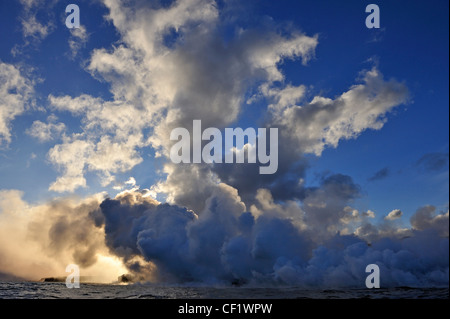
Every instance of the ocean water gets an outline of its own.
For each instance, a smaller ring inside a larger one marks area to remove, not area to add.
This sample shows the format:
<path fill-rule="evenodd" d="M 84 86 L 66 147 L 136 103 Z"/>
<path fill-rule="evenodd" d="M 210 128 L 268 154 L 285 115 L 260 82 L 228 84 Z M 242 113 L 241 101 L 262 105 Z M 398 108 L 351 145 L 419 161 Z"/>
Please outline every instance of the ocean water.
<path fill-rule="evenodd" d="M 81 284 L 80 289 L 69 289 L 62 283 L 22 282 L 0 282 L 0 299 L 449 299 L 449 288 L 414 288 L 404 287 L 384 289 L 378 289 L 314 290 L 295 287 L 271 288 L 227 287 L 191 287 L 169 286 L 158 286 L 147 284 L 113 285 L 107 284 Z"/>

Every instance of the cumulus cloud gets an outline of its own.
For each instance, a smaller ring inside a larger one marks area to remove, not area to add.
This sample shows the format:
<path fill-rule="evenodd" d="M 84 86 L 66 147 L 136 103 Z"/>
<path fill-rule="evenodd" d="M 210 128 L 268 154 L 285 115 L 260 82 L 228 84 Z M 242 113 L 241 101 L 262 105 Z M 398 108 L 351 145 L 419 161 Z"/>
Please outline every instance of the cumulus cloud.
<path fill-rule="evenodd" d="M 375 218 L 375 213 L 373 211 L 369 210 L 368 211 L 363 213 L 362 215 L 365 217 L 371 218 Z"/>
<path fill-rule="evenodd" d="M 50 141 L 60 136 L 66 129 L 65 124 L 60 122 L 56 123 L 58 119 L 56 116 L 52 115 L 47 118 L 47 123 L 39 121 L 34 121 L 32 125 L 26 132 L 26 133 L 42 142 Z"/>
<path fill-rule="evenodd" d="M 376 67 L 361 73 L 362 84 L 352 86 L 348 91 L 333 99 L 317 96 L 310 102 L 298 103 L 304 101 L 305 86 L 294 87 L 288 86 L 283 89 L 272 89 L 269 85 L 261 86 L 261 94 L 273 103 L 268 105 L 269 115 L 265 126 L 279 128 L 280 135 L 278 144 L 280 157 L 278 173 L 271 176 L 258 176 L 257 171 L 248 165 L 215 165 L 214 170 L 223 181 L 239 189 L 247 201 L 246 193 L 253 194 L 258 187 L 270 188 L 277 200 L 282 200 L 289 198 L 303 199 L 305 192 L 302 182 L 308 165 L 304 160 L 304 155 L 310 153 L 320 156 L 326 147 L 337 147 L 340 141 L 357 137 L 366 130 L 371 129 L 377 130 L 382 128 L 386 120 L 386 114 L 399 105 L 408 101 L 408 91 L 405 85 L 393 80 L 384 80 L 383 75 Z M 386 171 L 379 174 L 387 174 Z"/>
<path fill-rule="evenodd" d="M 173 143 L 169 138 L 171 130 L 176 127 L 191 128 L 193 119 L 201 119 L 204 126 L 223 128 L 236 121 L 243 108 L 256 99 L 267 99 L 270 117 L 267 126 L 281 127 L 279 171 L 272 176 L 259 176 L 255 165 L 221 165 L 184 168 L 167 163 L 164 170 L 169 176 L 157 186 L 174 202 L 199 210 L 214 187 L 218 179 L 238 189 L 245 201 L 252 201 L 257 188 L 269 188 L 276 199 L 302 198 L 305 192 L 302 181 L 307 164 L 302 158 L 304 153 L 320 154 L 326 145 L 337 147 L 339 140 L 356 137 L 367 129 L 380 129 L 384 122 L 383 116 L 393 108 L 407 100 L 407 90 L 403 84 L 385 80 L 376 68 L 362 73 L 363 84 L 356 85 L 335 99 L 317 97 L 305 105 L 297 106 L 304 98 L 307 88 L 302 85 L 296 86 L 286 83 L 280 66 L 286 59 L 301 59 L 304 65 L 314 57 L 319 40 L 317 35 L 308 36 L 290 28 L 282 33 L 272 24 L 253 29 L 242 29 L 226 42 L 221 41 L 220 26 L 224 23 L 214 2 L 207 0 L 194 0 L 175 2 L 168 6 L 150 6 L 138 1 L 126 3 L 111 0 L 103 2 L 109 10 L 108 18 L 121 34 L 121 42 L 114 49 L 95 49 L 87 66 L 88 71 L 110 83 L 114 100 L 108 101 L 86 95 L 75 97 L 49 95 L 49 101 L 55 110 L 68 111 L 82 119 L 84 132 L 68 138 L 64 144 L 83 142 L 91 150 L 101 150 L 105 156 L 98 160 L 92 151 L 80 158 L 82 168 L 72 175 L 78 182 L 68 187 L 51 187 L 63 191 L 70 191 L 83 186 L 84 175 L 89 171 L 98 171 L 104 186 L 113 181 L 116 173 L 131 169 L 142 161 L 138 154 L 139 149 L 151 146 L 161 155 L 167 156 Z M 66 155 L 56 156 L 56 152 L 63 152 L 74 149 L 68 145 L 60 145 L 51 150 L 50 159 L 66 176 L 68 162 L 58 161 Z M 248 99 L 248 93 L 256 88 L 258 93 Z M 206 178 L 198 179 L 199 171 Z M 167 45 L 167 37 L 171 37 L 171 44 Z"/>
<path fill-rule="evenodd" d="M 412 216 L 410 221 L 413 228 L 419 230 L 426 230 L 430 229 L 436 231 L 439 235 L 449 237 L 449 213 L 448 209 L 446 213 L 436 214 L 436 207 L 432 206 L 424 206 L 416 211 L 416 213 Z"/>
<path fill-rule="evenodd" d="M 178 1 L 167 7 L 151 7 L 139 2 L 131 2 L 126 5 L 118 1 L 105 1 L 105 5 L 110 9 L 109 18 L 122 36 L 122 43 L 111 50 L 99 49 L 94 51 L 87 67 L 94 76 L 102 78 L 111 84 L 114 101 L 107 101 L 87 95 L 75 97 L 49 95 L 51 107 L 59 111 L 68 111 L 82 119 L 84 133 L 73 136 L 65 143 L 70 143 L 74 140 L 88 144 L 91 150 L 107 144 L 102 149 L 105 155 L 114 155 L 118 160 L 95 160 L 94 155 L 85 155 L 83 170 L 77 172 L 78 186 L 82 186 L 83 175 L 90 170 L 96 171 L 105 176 L 105 185 L 112 180 L 115 173 L 129 169 L 141 162 L 136 150 L 150 146 L 166 156 L 172 143 L 169 138 L 171 129 L 175 127 L 189 127 L 194 119 L 201 119 L 204 125 L 222 127 L 235 121 L 241 111 L 246 91 L 251 85 L 263 80 L 270 83 L 284 78 L 278 66 L 285 59 L 301 58 L 304 63 L 311 59 L 318 41 L 316 36 L 310 37 L 294 31 L 290 36 L 283 36 L 268 28 L 264 30 L 243 30 L 228 44 L 221 42 L 218 27 L 221 23 L 218 9 L 212 1 L 206 0 Z M 55 152 L 70 151 L 71 147 L 61 145 L 51 151 L 50 160 L 64 171 L 67 163 L 59 162 Z M 177 34 L 173 45 L 167 47 L 165 37 L 173 31 Z M 167 182 L 163 189 L 169 190 L 173 188 Z M 153 134 L 142 134 L 149 131 Z M 73 190 L 73 186 L 66 189 Z"/>
<path fill-rule="evenodd" d="M 401 218 L 403 214 L 401 210 L 397 209 L 396 209 L 392 211 L 385 217 L 385 220 L 395 220 Z"/>
<path fill-rule="evenodd" d="M 408 91 L 405 85 L 394 80 L 385 81 L 380 71 L 375 67 L 361 73 L 362 84 L 353 85 L 348 91 L 333 99 L 320 96 L 313 97 L 312 101 L 301 106 L 291 105 L 275 113 L 273 124 L 281 126 L 285 136 L 290 137 L 292 142 L 300 146 L 299 151 L 306 153 L 321 154 L 326 146 L 337 147 L 339 141 L 358 137 L 363 132 L 369 129 L 378 130 L 382 128 L 386 120 L 385 115 L 398 105 L 407 102 Z"/>
<path fill-rule="evenodd" d="M 137 150 L 150 144 L 145 140 L 141 130 L 147 125 L 146 118 L 135 106 L 125 102 L 106 102 L 99 99 L 84 95 L 73 99 L 67 96 L 57 97 L 50 95 L 49 100 L 52 109 L 56 111 L 70 111 L 74 116 L 83 115 L 83 133 L 75 133 L 64 138 L 61 144 L 55 145 L 48 153 L 49 160 L 59 168 L 63 173 L 49 189 L 60 192 L 73 191 L 78 188 L 86 186 L 85 177 L 86 172 L 93 171 L 98 173 L 104 186 L 108 185 L 114 181 L 113 174 L 127 171 L 143 161 Z"/>
<path fill-rule="evenodd" d="M 3 144 L 7 144 L 11 142 L 11 122 L 19 115 L 23 114 L 32 104 L 32 99 L 34 91 L 33 82 L 28 79 L 16 66 L 10 64 L 4 63 L 0 61 L 0 147 Z"/>
<path fill-rule="evenodd" d="M 59 169 L 63 170 L 63 175 L 57 178 L 57 180 L 50 186 L 50 190 L 58 192 L 73 191 L 79 187 L 86 187 L 86 180 L 84 177 L 83 173 L 85 165 L 85 159 L 92 150 L 92 148 L 90 144 L 84 141 L 75 139 L 65 144 L 55 146 L 49 151 L 48 156 L 49 160 L 58 164 Z"/>

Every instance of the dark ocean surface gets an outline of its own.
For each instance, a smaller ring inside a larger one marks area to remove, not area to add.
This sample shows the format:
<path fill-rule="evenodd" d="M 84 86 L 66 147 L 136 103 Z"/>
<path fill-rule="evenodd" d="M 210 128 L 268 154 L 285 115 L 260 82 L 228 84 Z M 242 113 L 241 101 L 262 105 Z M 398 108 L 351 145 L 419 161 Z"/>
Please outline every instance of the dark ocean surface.
<path fill-rule="evenodd" d="M 68 289 L 64 283 L 22 282 L 0 282 L 0 299 L 7 299 L 445 299 L 449 298 L 449 288 L 415 288 L 403 287 L 383 289 L 340 289 L 314 290 L 295 287 L 269 288 L 227 287 L 198 287 L 176 286 L 158 286 L 147 284 L 115 285 L 101 284 L 81 284 L 80 289 Z"/>

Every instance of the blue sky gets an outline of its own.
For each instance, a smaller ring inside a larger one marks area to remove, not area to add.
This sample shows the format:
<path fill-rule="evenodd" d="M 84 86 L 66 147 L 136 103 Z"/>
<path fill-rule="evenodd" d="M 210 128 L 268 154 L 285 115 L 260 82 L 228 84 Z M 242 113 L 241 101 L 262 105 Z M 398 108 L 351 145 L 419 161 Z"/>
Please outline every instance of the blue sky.
<path fill-rule="evenodd" d="M 431 203 L 446 212 L 448 205 L 448 37 L 448 1 L 377 1 L 381 11 L 381 29 L 367 29 L 364 22 L 366 17 L 365 7 L 371 1 L 278 1 L 258 0 L 243 4 L 236 1 L 218 2 L 225 8 L 221 33 L 225 39 L 233 36 L 236 27 L 247 28 L 258 28 L 272 24 L 282 32 L 294 28 L 310 36 L 317 34 L 319 41 L 312 59 L 304 66 L 301 59 L 287 60 L 279 67 L 285 76 L 284 83 L 308 86 L 307 96 L 311 98 L 317 95 L 333 99 L 355 84 L 361 71 L 376 65 L 386 80 L 393 78 L 407 86 L 410 95 L 408 103 L 399 105 L 388 113 L 385 125 L 379 130 L 366 130 L 355 139 L 341 140 L 337 148 L 327 147 L 320 156 L 308 155 L 311 165 L 306 174 L 306 185 L 316 186 L 324 175 L 335 173 L 349 175 L 361 188 L 362 195 L 353 206 L 362 211 L 373 210 L 380 219 L 394 209 L 401 209 L 408 217 L 418 208 Z M 8 123 L 12 140 L 2 143 L 0 151 L 0 189 L 14 189 L 24 191 L 24 199 L 33 202 L 40 202 L 74 193 L 83 196 L 106 190 L 112 197 L 119 191 L 113 189 L 114 183 L 102 187 L 96 172 L 85 170 L 86 185 L 71 192 L 50 192 L 49 187 L 62 172 L 48 157 L 49 150 L 62 141 L 59 136 L 49 141 L 41 142 L 26 133 L 35 121 L 46 122 L 51 113 L 66 126 L 66 134 L 82 133 L 81 118 L 66 111 L 51 110 L 48 95 L 74 97 L 85 94 L 108 101 L 112 99 L 110 82 L 87 71 L 87 66 L 93 50 L 103 48 L 110 51 L 121 44 L 121 37 L 111 21 L 104 19 L 109 10 L 100 3 L 80 0 L 81 22 L 89 36 L 74 56 L 69 45 L 71 33 L 64 25 L 65 16 L 64 9 L 72 1 L 58 1 L 51 7 L 48 2 L 36 5 L 28 13 L 20 1 L 3 1 L 0 5 L 0 62 L 15 66 L 34 83 L 33 103 Z M 115 173 L 116 183 L 123 183 L 133 176 L 141 187 L 149 188 L 165 177 L 155 172 L 163 167 L 164 159 L 154 158 L 155 152 L 150 146 L 138 149 L 142 162 L 123 172 Z M 243 126 L 257 125 L 265 105 L 261 102 L 243 110 L 238 123 Z M 26 35 L 21 22 L 33 15 L 42 26 L 50 24 L 45 37 L 38 34 Z M 432 162 L 433 158 L 444 159 L 434 169 L 426 167 L 425 160 Z M 435 154 L 422 161 L 418 161 L 428 154 Z"/>

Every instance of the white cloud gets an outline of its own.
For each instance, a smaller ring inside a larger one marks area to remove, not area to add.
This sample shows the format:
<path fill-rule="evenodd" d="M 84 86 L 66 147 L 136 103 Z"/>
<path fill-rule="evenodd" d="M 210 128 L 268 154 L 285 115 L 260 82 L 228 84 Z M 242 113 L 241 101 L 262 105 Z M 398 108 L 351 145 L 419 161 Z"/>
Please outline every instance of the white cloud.
<path fill-rule="evenodd" d="M 299 58 L 305 64 L 314 57 L 318 41 L 318 36 L 309 36 L 293 31 L 287 37 L 271 30 L 241 30 L 226 46 L 218 39 L 217 28 L 221 23 L 219 12 L 212 0 L 192 0 L 176 2 L 167 8 L 154 9 L 142 4 L 136 9 L 133 2 L 127 4 L 114 0 L 105 0 L 104 4 L 110 9 L 109 18 L 120 33 L 123 41 L 110 50 L 100 49 L 94 51 L 86 69 L 93 75 L 110 83 L 114 101 L 105 101 L 91 96 L 63 97 L 48 96 L 51 104 L 58 111 L 66 110 L 82 118 L 83 132 L 77 139 L 85 141 L 93 151 L 83 158 L 84 164 L 80 174 L 84 174 L 88 171 L 97 171 L 102 176 L 104 185 L 114 181 L 114 174 L 128 170 L 142 162 L 138 150 L 151 145 L 159 154 L 166 155 L 172 143 L 169 139 L 170 131 L 175 127 L 189 127 L 194 119 L 200 119 L 205 126 L 224 127 L 235 121 L 245 105 L 246 94 L 252 86 L 259 85 L 259 96 L 273 101 L 269 108 L 273 115 L 273 124 L 283 127 L 284 137 L 297 146 L 298 152 L 320 154 L 326 146 L 336 147 L 340 140 L 354 138 L 367 129 L 380 129 L 384 123 L 384 115 L 407 99 L 407 89 L 403 84 L 393 81 L 385 81 L 377 68 L 362 73 L 363 83 L 354 86 L 333 100 L 317 96 L 309 103 L 297 106 L 305 98 L 306 86 L 283 84 L 284 76 L 280 67 L 284 60 Z M 168 198 L 189 200 L 187 194 L 177 194 L 192 188 L 190 181 L 199 177 L 194 169 L 171 168 L 169 163 L 166 167 L 169 177 L 157 187 L 168 194 Z M 206 179 L 196 182 L 195 190 L 208 189 L 215 184 L 213 174 L 204 172 Z M 175 32 L 175 45 L 167 47 L 163 39 L 171 32 Z M 170 174 L 180 174 L 183 178 L 171 178 Z M 64 166 L 53 158 L 52 163 Z M 153 134 L 142 134 L 148 130 Z"/>
<path fill-rule="evenodd" d="M 83 133 L 79 134 L 74 133 L 71 137 L 65 139 L 62 144 L 56 145 L 49 153 L 49 160 L 62 170 L 65 184 L 57 181 L 49 189 L 62 192 L 73 191 L 78 187 L 86 187 L 86 182 L 83 175 L 89 171 L 97 172 L 101 178 L 102 185 L 107 186 L 115 180 L 113 174 L 130 170 L 143 161 L 137 149 L 145 147 L 150 143 L 144 139 L 142 130 L 149 125 L 149 116 L 145 116 L 145 110 L 140 110 L 131 104 L 123 102 L 106 102 L 100 99 L 85 95 L 74 98 L 66 96 L 60 97 L 49 96 L 50 107 L 56 111 L 68 111 L 77 116 L 82 116 L 82 124 Z M 71 160 L 76 156 L 76 164 Z"/>
<path fill-rule="evenodd" d="M 60 136 L 66 129 L 65 123 L 54 123 L 58 120 L 56 116 L 49 116 L 46 123 L 39 121 L 34 121 L 32 125 L 26 132 L 28 134 L 33 137 L 38 139 L 41 142 L 45 142 L 50 141 Z"/>
<path fill-rule="evenodd" d="M 304 221 L 305 213 L 298 202 L 294 201 L 288 201 L 284 204 L 280 204 L 275 202 L 272 195 L 270 191 L 266 189 L 258 189 L 256 196 L 256 203 L 250 207 L 250 211 L 255 218 L 259 218 L 261 216 L 269 216 L 275 218 L 284 218 L 289 220 L 300 230 L 305 230 L 307 226 Z"/>
<path fill-rule="evenodd" d="M 86 187 L 86 180 L 84 177 L 84 171 L 86 159 L 93 150 L 93 146 L 86 141 L 75 139 L 71 140 L 67 138 L 64 144 L 55 146 L 49 151 L 48 156 L 49 160 L 57 165 L 63 173 L 63 175 L 57 178 L 57 180 L 50 186 L 49 190 L 60 192 L 64 192 L 68 191 L 71 192 L 80 187 Z"/>
<path fill-rule="evenodd" d="M 134 190 L 139 189 L 139 186 L 136 186 L 136 181 L 134 177 L 130 177 L 127 181 L 123 182 L 121 182 L 113 181 L 115 182 L 113 187 L 111 187 L 115 190 L 120 191 L 127 187 L 131 187 L 131 190 Z"/>
<path fill-rule="evenodd" d="M 103 136 L 98 140 L 91 138 L 86 138 L 87 134 L 75 134 L 71 137 L 65 138 L 62 143 L 55 146 L 48 152 L 48 159 L 59 168 L 62 174 L 50 187 L 50 190 L 61 192 L 72 192 L 79 187 L 86 187 L 86 180 L 84 176 L 88 171 L 97 172 L 100 178 L 103 186 L 107 186 L 115 180 L 113 174 L 130 170 L 135 166 L 141 163 L 142 159 L 136 149 L 143 146 L 141 136 L 139 135 L 131 135 L 125 140 L 118 141 L 116 136 Z"/>
<path fill-rule="evenodd" d="M 91 170 L 104 170 L 114 172 L 125 172 L 131 169 L 138 164 L 142 162 L 142 160 L 135 148 L 139 146 L 140 140 L 138 136 L 130 136 L 127 141 L 117 142 L 108 137 L 102 137 L 100 141 L 95 146 L 95 151 L 89 156 L 88 163 Z"/>
<path fill-rule="evenodd" d="M 274 81 L 283 77 L 277 67 L 283 59 L 301 57 L 305 63 L 312 55 L 317 44 L 317 38 L 295 33 L 288 39 L 270 30 L 257 32 L 243 30 L 228 46 L 224 46 L 218 39 L 216 28 L 221 22 L 215 2 L 208 0 L 191 0 L 174 3 L 170 8 L 155 10 L 140 7 L 137 11 L 122 5 L 117 1 L 104 1 L 110 9 L 110 18 L 121 33 L 125 43 L 111 51 L 101 50 L 94 51 L 89 68 L 93 73 L 100 75 L 112 84 L 112 90 L 116 98 L 138 103 L 154 114 L 168 108 L 168 114 L 157 126 L 153 140 L 154 146 L 166 148 L 170 142 L 167 133 L 175 125 L 185 125 L 195 118 L 201 118 L 204 125 L 222 127 L 234 121 L 240 112 L 243 98 L 249 85 L 258 80 Z M 172 48 L 165 47 L 164 38 L 170 30 L 177 30 L 179 38 L 178 44 Z"/>
<path fill-rule="evenodd" d="M 11 122 L 19 115 L 25 112 L 31 102 L 32 95 L 34 91 L 32 82 L 21 74 L 21 71 L 13 65 L 0 62 L 0 147 L 3 143 L 7 143 L 11 142 Z"/>
<path fill-rule="evenodd" d="M 432 206 L 424 206 L 416 211 L 416 213 L 411 217 L 410 221 L 413 228 L 417 230 L 424 230 L 431 229 L 436 232 L 441 236 L 448 238 L 449 234 L 449 210 L 445 213 L 436 214 L 436 207 Z"/>
<path fill-rule="evenodd" d="M 348 224 L 356 222 L 360 220 L 360 218 L 359 211 L 349 206 L 348 206 L 343 209 L 343 210 L 345 213 L 345 214 L 340 220 L 340 222 L 344 224 Z"/>
<path fill-rule="evenodd" d="M 266 71 L 268 76 L 268 80 L 272 82 L 277 81 L 282 81 L 284 77 L 279 68 L 279 64 L 285 59 L 301 57 L 304 65 L 314 56 L 315 49 L 318 44 L 318 36 L 311 37 L 301 34 L 293 35 L 291 39 L 287 39 L 284 37 L 276 34 L 260 36 L 250 33 L 249 35 L 245 34 L 244 38 L 251 43 L 246 51 L 254 69 L 261 69 Z"/>
<path fill-rule="evenodd" d="M 31 37 L 37 40 L 41 40 L 46 38 L 55 28 L 54 23 L 50 20 L 46 25 L 37 20 L 37 13 L 44 8 L 47 10 L 51 10 L 58 0 L 49 1 L 39 0 L 19 0 L 23 6 L 23 15 L 21 19 L 22 29 L 24 37 Z"/>
<path fill-rule="evenodd" d="M 306 88 L 304 85 L 296 86 L 288 85 L 284 88 L 280 89 L 271 87 L 267 84 L 265 84 L 260 87 L 260 92 L 263 96 L 271 98 L 274 100 L 274 103 L 269 105 L 269 109 L 273 112 L 277 114 L 282 113 L 285 109 L 294 105 L 303 99 L 306 92 Z"/>
<path fill-rule="evenodd" d="M 34 37 L 39 39 L 43 39 L 47 37 L 51 30 L 53 26 L 49 23 L 48 25 L 44 25 L 37 21 L 36 16 L 29 16 L 29 17 L 22 19 L 22 21 L 23 33 L 25 37 Z"/>
<path fill-rule="evenodd" d="M 30 10 L 30 9 L 39 5 L 42 4 L 43 0 L 20 0 L 20 2 L 24 7 L 26 10 Z"/>
<path fill-rule="evenodd" d="M 371 218 L 375 218 L 375 213 L 373 211 L 369 210 L 368 211 L 363 213 L 362 215 L 365 217 Z"/>
<path fill-rule="evenodd" d="M 130 177 L 125 183 L 127 185 L 129 185 L 133 187 L 136 185 L 136 181 L 134 177 Z"/>
<path fill-rule="evenodd" d="M 82 95 L 74 99 L 68 96 L 58 97 L 51 95 L 48 97 L 50 104 L 50 106 L 59 111 L 68 111 L 76 115 L 80 115 L 89 110 L 96 111 L 99 107 L 101 100 L 97 98 L 94 98 L 88 95 Z"/>
<path fill-rule="evenodd" d="M 217 27 L 221 22 L 215 2 L 208 0 L 192 0 L 176 2 L 168 8 L 152 9 L 144 4 L 137 9 L 132 5 L 113 0 L 104 0 L 105 5 L 110 9 L 109 18 L 122 36 L 122 42 L 111 50 L 99 49 L 94 51 L 86 68 L 95 76 L 103 79 L 110 83 L 114 99 L 107 101 L 87 95 L 76 97 L 49 95 L 49 101 L 54 111 L 68 111 L 81 118 L 83 133 L 52 150 L 51 162 L 60 167 L 63 173 L 69 171 L 70 161 L 62 161 L 67 156 L 54 156 L 62 152 L 71 152 L 73 140 L 82 141 L 89 145 L 87 154 L 79 159 L 77 174 L 68 174 L 77 177 L 79 187 L 83 185 L 81 178 L 87 171 L 96 171 L 102 176 L 104 185 L 114 181 L 114 173 L 127 171 L 142 161 L 138 151 L 143 147 L 152 146 L 162 154 L 167 154 L 171 144 L 168 133 L 174 126 L 186 126 L 195 117 L 201 118 L 204 125 L 222 127 L 236 120 L 241 109 L 248 85 L 261 80 L 272 82 L 283 77 L 277 66 L 285 59 L 301 57 L 306 63 L 313 55 L 318 38 L 293 33 L 290 37 L 284 37 L 270 30 L 258 33 L 242 31 L 230 45 L 226 46 L 217 39 Z M 178 44 L 170 48 L 165 45 L 164 38 L 172 29 L 179 33 Z M 82 30 L 79 35 L 79 39 L 85 39 L 86 33 Z M 55 189 L 63 189 L 62 184 Z M 149 131 L 153 134 L 142 133 Z"/>
<path fill-rule="evenodd" d="M 367 129 L 380 130 L 386 121 L 385 115 L 398 105 L 408 101 L 408 91 L 405 85 L 394 80 L 386 81 L 376 67 L 363 73 L 363 83 L 351 87 L 348 91 L 333 99 L 317 96 L 309 103 L 299 106 L 286 107 L 282 112 L 274 112 L 273 124 L 284 126 L 282 132 L 292 142 L 301 146 L 299 150 L 306 153 L 321 154 L 326 146 L 337 147 L 340 140 L 356 138 Z"/>
<path fill-rule="evenodd" d="M 78 55 L 79 51 L 83 48 L 89 39 L 89 35 L 86 30 L 85 26 L 82 25 L 78 28 L 74 28 L 70 29 L 70 33 L 71 35 L 68 41 L 70 49 L 71 49 L 71 57 L 74 58 Z"/>
<path fill-rule="evenodd" d="M 20 15 L 19 20 L 21 24 L 21 29 L 24 41 L 22 44 L 16 43 L 11 50 L 12 56 L 16 57 L 24 54 L 26 48 L 32 45 L 34 46 L 39 44 L 43 40 L 49 36 L 56 28 L 54 17 L 54 6 L 60 0 L 19 0 L 22 5 L 23 9 Z"/>
<path fill-rule="evenodd" d="M 242 29 L 225 45 L 217 32 L 222 22 L 215 2 L 210 0 L 191 0 L 175 2 L 170 7 L 155 9 L 142 3 L 103 0 L 110 12 L 108 17 L 121 35 L 121 41 L 110 49 L 98 49 L 93 51 L 87 66 L 92 75 L 109 83 L 114 98 L 109 102 L 86 94 L 75 97 L 49 95 L 49 102 L 54 111 L 68 111 L 82 120 L 81 132 L 69 136 L 49 151 L 49 160 L 60 169 L 61 175 L 50 189 L 60 191 L 70 191 L 86 186 L 85 175 L 89 172 L 97 172 L 105 186 L 115 181 L 115 174 L 128 171 L 143 161 L 139 151 L 151 145 L 158 154 L 167 155 L 172 143 L 169 132 L 175 127 L 189 127 L 194 119 L 200 119 L 205 127 L 225 127 L 237 120 L 246 104 L 248 90 L 259 86 L 259 93 L 255 98 L 261 97 L 271 101 L 270 109 L 274 118 L 273 124 L 283 126 L 284 133 L 300 153 L 307 152 L 319 154 L 326 145 L 336 146 L 341 139 L 354 138 L 368 128 L 379 129 L 383 124 L 383 115 L 406 99 L 406 88 L 396 81 L 384 81 L 381 74 L 375 68 L 363 74 L 363 84 L 355 85 L 334 100 L 318 97 L 302 106 L 295 106 L 305 98 L 306 86 L 285 84 L 281 64 L 288 59 L 301 59 L 304 64 L 313 59 L 319 37 L 306 35 L 290 29 L 283 35 L 268 27 L 255 30 Z M 158 188 L 166 193 L 169 199 L 186 200 L 190 204 L 203 203 L 194 196 L 204 189 L 203 197 L 209 196 L 217 183 L 217 176 L 206 168 L 174 168 L 166 164 L 167 180 L 159 184 Z M 82 42 L 88 37 L 84 28 L 72 35 Z M 169 33 L 176 43 L 168 47 L 164 39 Z"/>
<path fill-rule="evenodd" d="M 401 218 L 403 214 L 401 210 L 397 209 L 396 209 L 392 211 L 383 219 L 387 220 L 391 220 L 389 221 L 395 220 Z"/>

